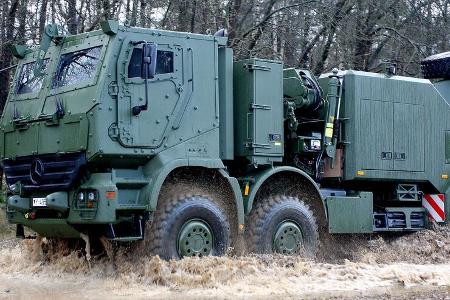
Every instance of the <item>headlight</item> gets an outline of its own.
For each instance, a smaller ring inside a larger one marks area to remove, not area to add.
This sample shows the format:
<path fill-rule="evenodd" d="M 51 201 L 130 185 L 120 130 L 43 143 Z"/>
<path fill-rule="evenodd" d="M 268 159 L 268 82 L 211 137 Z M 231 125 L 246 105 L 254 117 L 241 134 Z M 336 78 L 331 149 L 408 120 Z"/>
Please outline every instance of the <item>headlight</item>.
<path fill-rule="evenodd" d="M 8 189 L 10 193 L 15 194 L 17 195 L 21 193 L 21 186 L 20 182 L 17 182 L 8 186 Z"/>
<path fill-rule="evenodd" d="M 91 191 L 92 192 L 88 192 L 88 196 L 87 197 L 89 201 L 94 201 L 96 197 L 95 198 L 95 193 Z"/>
<path fill-rule="evenodd" d="M 98 196 L 98 192 L 97 190 L 89 189 L 85 189 L 83 190 L 79 190 L 76 194 L 76 200 L 75 204 L 77 208 L 81 208 L 81 209 L 85 208 L 89 208 L 89 209 L 98 207 L 97 206 Z"/>
<path fill-rule="evenodd" d="M 10 191 L 14 193 L 16 193 L 18 190 L 18 188 L 16 184 L 11 184 L 9 187 Z"/>

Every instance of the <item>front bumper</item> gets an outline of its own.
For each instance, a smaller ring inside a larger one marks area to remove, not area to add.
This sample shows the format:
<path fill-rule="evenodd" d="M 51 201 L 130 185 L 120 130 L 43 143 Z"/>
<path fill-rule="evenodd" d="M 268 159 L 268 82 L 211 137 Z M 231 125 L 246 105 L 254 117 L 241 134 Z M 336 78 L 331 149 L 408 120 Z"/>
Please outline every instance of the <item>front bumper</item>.
<path fill-rule="evenodd" d="M 46 237 L 73 238 L 80 238 L 80 232 L 75 229 L 71 224 L 67 223 L 66 219 L 49 218 L 41 219 L 26 219 L 22 213 L 16 212 L 7 212 L 8 219 L 10 223 L 16 224 L 20 224 L 28 227 L 40 235 Z"/>
<path fill-rule="evenodd" d="M 98 173 L 92 175 L 90 180 L 74 190 L 70 191 L 59 191 L 48 194 L 34 193 L 30 196 L 10 195 L 7 199 L 7 217 L 9 222 L 13 224 L 20 224 L 30 228 L 43 236 L 50 237 L 79 237 L 79 233 L 76 229 L 83 228 L 84 225 L 105 224 L 113 224 L 117 222 L 116 213 L 117 203 L 117 199 L 106 198 L 107 194 L 112 192 L 117 194 L 117 186 L 111 182 L 111 175 L 107 173 Z M 95 206 L 91 208 L 77 208 L 75 196 L 80 189 L 95 189 L 98 193 L 98 198 Z M 33 198 L 46 198 L 46 207 L 37 207 L 33 206 Z"/>
<path fill-rule="evenodd" d="M 61 191 L 47 192 L 43 191 L 25 192 L 20 195 L 10 195 L 7 199 L 7 216 L 10 223 L 27 226 L 41 235 L 48 237 L 79 237 L 81 233 L 88 233 L 96 235 L 106 235 L 112 238 L 123 237 L 133 237 L 140 232 L 141 224 L 147 213 L 148 206 L 141 196 L 140 191 L 145 182 L 139 178 L 135 180 L 122 176 L 127 175 L 131 172 L 121 172 L 124 174 L 114 171 L 106 173 L 91 173 L 88 180 L 80 185 L 72 187 L 69 191 Z M 95 205 L 80 205 L 80 191 L 88 192 L 93 190 L 97 196 Z M 33 206 L 33 198 L 42 198 L 34 200 L 41 200 L 45 198 L 46 206 L 40 206 L 44 201 L 36 201 Z M 22 190 L 18 188 L 16 192 L 17 194 Z"/>

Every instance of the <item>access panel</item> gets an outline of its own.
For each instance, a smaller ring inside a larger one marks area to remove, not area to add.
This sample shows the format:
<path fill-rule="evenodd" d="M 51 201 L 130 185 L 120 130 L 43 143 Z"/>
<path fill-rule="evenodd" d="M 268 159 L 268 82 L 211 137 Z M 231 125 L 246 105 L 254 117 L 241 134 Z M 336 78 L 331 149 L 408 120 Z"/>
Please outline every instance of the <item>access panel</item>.
<path fill-rule="evenodd" d="M 236 156 L 246 156 L 253 164 L 270 164 L 275 161 L 281 161 L 283 154 L 283 108 L 282 73 L 283 71 L 282 62 L 258 59 L 250 59 L 241 61 L 235 63 L 233 80 L 234 88 L 235 136 L 235 146 Z"/>
<path fill-rule="evenodd" d="M 394 138 L 393 169 L 396 171 L 411 171 L 420 172 L 424 171 L 425 147 L 425 127 L 423 122 L 424 118 L 424 108 L 422 105 L 418 105 L 405 103 L 394 103 Z"/>
<path fill-rule="evenodd" d="M 365 142 L 361 144 L 361 157 L 363 157 L 362 164 L 362 168 L 366 170 L 392 170 L 393 166 L 393 121 L 393 102 L 380 101 L 368 99 L 363 99 L 361 100 L 360 129 L 360 140 Z"/>

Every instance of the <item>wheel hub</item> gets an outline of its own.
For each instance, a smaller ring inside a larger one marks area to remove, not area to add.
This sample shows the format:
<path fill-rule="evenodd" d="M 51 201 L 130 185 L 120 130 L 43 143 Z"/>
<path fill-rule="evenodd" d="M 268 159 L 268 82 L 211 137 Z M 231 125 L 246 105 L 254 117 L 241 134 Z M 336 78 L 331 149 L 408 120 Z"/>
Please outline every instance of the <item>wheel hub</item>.
<path fill-rule="evenodd" d="M 296 254 L 300 249 L 303 243 L 303 237 L 301 231 L 299 227 L 295 222 L 291 221 L 285 221 L 279 225 L 274 237 L 273 247 L 275 252 L 282 254 Z"/>
<path fill-rule="evenodd" d="M 181 257 L 190 256 L 199 256 L 199 257 L 207 255 L 211 253 L 213 241 L 213 236 L 211 231 L 208 225 L 204 221 L 200 220 L 189 220 L 183 225 L 179 235 L 178 242 L 178 253 Z"/>

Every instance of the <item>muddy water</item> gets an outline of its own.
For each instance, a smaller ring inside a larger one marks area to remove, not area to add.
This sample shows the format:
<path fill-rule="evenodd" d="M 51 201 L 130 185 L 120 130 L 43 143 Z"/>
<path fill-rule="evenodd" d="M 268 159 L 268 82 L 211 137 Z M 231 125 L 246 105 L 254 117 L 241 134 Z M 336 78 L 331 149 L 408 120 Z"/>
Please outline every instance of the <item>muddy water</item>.
<path fill-rule="evenodd" d="M 253 298 L 257 299 L 290 298 L 399 298 L 403 299 L 418 298 L 450 299 L 450 232 L 449 227 L 401 236 L 343 236 L 331 238 L 324 243 L 318 261 L 309 261 L 298 258 L 274 256 L 212 257 L 199 259 L 193 258 L 167 262 L 155 257 L 139 257 L 124 250 L 117 252 L 114 264 L 104 256 L 92 257 L 90 269 L 81 250 L 70 250 L 64 247 L 53 249 L 44 256 L 33 241 L 4 240 L 0 245 L 0 297 L 15 299 L 43 298 L 60 299 L 102 299 L 107 298 L 120 299 L 129 297 L 165 299 L 169 298 L 216 298 L 220 299 L 237 298 Z"/>

